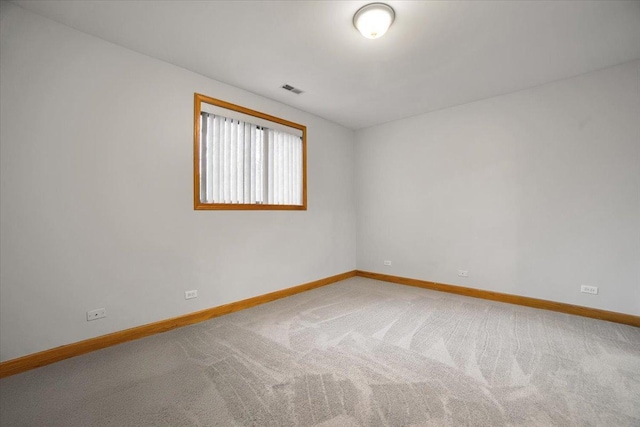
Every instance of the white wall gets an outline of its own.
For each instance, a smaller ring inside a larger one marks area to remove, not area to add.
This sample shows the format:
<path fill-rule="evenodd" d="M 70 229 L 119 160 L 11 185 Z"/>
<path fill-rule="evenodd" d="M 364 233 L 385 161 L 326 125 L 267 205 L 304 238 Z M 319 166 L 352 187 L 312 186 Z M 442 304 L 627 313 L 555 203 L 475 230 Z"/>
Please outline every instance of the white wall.
<path fill-rule="evenodd" d="M 533 297 L 640 315 L 640 60 L 630 63 L 527 90 L 364 129 L 356 134 L 357 244 L 357 264 L 359 269 Z M 580 284 L 600 286 L 599 296 L 579 293 Z M 457 277 L 458 269 L 470 270 L 469 278 Z M 392 260 L 392 267 L 383 267 L 383 260 Z"/>
<path fill-rule="evenodd" d="M 0 139 L 1 175 L 0 360 L 6 360 L 72 342 L 301 284 L 355 269 L 355 207 L 353 186 L 354 132 L 317 117 L 94 38 L 3 2 L 0 17 Z M 273 211 L 194 211 L 192 199 L 192 123 L 194 91 L 307 125 L 308 129 L 308 212 Z M 86 322 L 86 310 L 104 307 L 108 310 L 106 319 Z M 184 290 L 198 289 L 198 299 L 184 301 Z"/>

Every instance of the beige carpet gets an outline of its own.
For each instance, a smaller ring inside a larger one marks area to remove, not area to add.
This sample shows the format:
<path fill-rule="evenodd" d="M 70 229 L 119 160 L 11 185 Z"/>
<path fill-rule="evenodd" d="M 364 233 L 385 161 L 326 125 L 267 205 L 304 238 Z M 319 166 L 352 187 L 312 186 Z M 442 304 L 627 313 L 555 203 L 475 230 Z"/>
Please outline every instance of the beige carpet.
<path fill-rule="evenodd" d="M 128 343 L 0 380 L 0 425 L 5 426 L 230 426 L 458 426 L 640 426 L 640 328 L 458 296 L 360 278 L 355 278 L 186 328 Z"/>

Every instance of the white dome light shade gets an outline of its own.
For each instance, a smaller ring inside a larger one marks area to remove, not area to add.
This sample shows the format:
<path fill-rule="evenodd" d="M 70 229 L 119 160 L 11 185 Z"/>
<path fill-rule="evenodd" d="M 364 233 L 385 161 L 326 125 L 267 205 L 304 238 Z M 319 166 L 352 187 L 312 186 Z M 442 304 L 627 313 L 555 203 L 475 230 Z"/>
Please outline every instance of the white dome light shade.
<path fill-rule="evenodd" d="M 375 39 L 384 35 L 394 20 L 395 16 L 394 10 L 388 5 L 381 3 L 371 3 L 360 8 L 356 13 L 353 20 L 355 26 L 365 38 Z"/>

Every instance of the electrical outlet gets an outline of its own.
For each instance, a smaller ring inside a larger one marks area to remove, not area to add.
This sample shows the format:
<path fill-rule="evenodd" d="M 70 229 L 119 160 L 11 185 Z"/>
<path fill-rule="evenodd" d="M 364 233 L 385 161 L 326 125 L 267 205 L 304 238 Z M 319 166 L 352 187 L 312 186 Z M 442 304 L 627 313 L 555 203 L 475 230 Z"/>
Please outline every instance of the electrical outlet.
<path fill-rule="evenodd" d="M 388 260 L 386 260 L 382 263 L 386 266 L 390 266 L 392 265 L 392 261 Z"/>
<path fill-rule="evenodd" d="M 595 286 L 581 285 L 580 291 L 583 293 L 596 294 L 597 296 L 598 292 L 598 287 Z"/>
<path fill-rule="evenodd" d="M 101 308 L 99 309 L 94 310 L 90 311 L 87 311 L 87 321 L 90 321 L 106 317 L 106 312 L 105 308 Z"/>
<path fill-rule="evenodd" d="M 466 270 L 458 270 L 458 276 L 463 277 L 467 277 L 469 276 L 469 272 Z"/>
<path fill-rule="evenodd" d="M 189 291 L 185 291 L 185 298 L 186 300 L 190 299 L 197 298 L 197 290 L 191 290 Z"/>

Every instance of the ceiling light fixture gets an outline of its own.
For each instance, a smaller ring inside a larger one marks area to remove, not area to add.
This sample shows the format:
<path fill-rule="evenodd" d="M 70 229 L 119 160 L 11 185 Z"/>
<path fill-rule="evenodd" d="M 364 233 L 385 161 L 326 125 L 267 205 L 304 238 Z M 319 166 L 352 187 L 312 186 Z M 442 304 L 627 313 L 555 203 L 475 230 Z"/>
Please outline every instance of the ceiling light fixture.
<path fill-rule="evenodd" d="M 389 5 L 382 3 L 371 3 L 360 8 L 355 14 L 353 20 L 354 25 L 364 37 L 371 39 L 379 38 L 385 34 L 395 19 L 395 12 Z"/>

